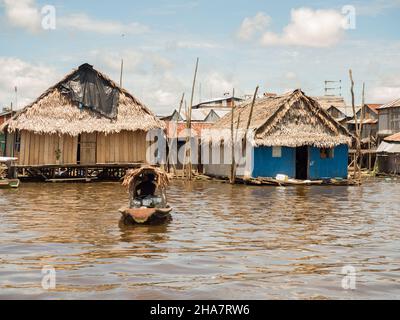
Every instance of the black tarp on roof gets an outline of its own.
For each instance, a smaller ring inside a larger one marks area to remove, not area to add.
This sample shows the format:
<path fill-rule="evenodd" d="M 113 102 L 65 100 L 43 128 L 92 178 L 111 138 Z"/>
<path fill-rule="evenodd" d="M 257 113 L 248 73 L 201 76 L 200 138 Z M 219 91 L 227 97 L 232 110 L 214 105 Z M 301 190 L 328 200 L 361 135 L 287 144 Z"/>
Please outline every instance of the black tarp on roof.
<path fill-rule="evenodd" d="M 63 82 L 61 92 L 69 96 L 71 100 L 78 103 L 80 108 L 88 108 L 106 117 L 113 119 L 117 117 L 117 109 L 119 98 L 119 90 L 113 86 L 110 82 L 103 78 L 94 70 L 92 66 L 88 64 L 83 64 L 64 84 Z"/>

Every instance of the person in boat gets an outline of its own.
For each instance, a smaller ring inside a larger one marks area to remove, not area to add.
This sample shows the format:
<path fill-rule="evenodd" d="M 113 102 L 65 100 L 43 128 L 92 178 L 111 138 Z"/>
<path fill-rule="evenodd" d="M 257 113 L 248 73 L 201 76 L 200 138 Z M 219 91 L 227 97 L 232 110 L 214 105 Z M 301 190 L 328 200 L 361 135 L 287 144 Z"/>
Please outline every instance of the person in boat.
<path fill-rule="evenodd" d="M 144 198 L 150 196 L 154 196 L 157 187 L 154 181 L 156 177 L 152 174 L 148 174 L 150 175 L 144 175 L 142 182 L 138 185 L 136 189 L 135 196 L 137 198 Z"/>

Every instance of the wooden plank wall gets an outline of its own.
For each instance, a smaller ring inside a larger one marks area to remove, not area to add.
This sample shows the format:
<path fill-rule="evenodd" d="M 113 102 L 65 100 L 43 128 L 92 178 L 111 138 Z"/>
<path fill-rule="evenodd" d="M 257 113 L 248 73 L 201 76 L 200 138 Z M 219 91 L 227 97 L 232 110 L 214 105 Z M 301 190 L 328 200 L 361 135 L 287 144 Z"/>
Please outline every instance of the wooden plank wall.
<path fill-rule="evenodd" d="M 19 159 L 19 165 L 53 165 L 57 163 L 56 158 L 56 150 L 60 149 L 61 153 L 60 164 L 76 164 L 77 156 L 77 137 L 74 137 L 67 135 L 60 136 L 56 135 L 43 135 L 31 133 L 26 131 L 21 131 L 21 149 Z"/>
<path fill-rule="evenodd" d="M 117 134 L 106 135 L 100 132 L 97 137 L 97 164 L 124 163 L 146 162 L 146 132 L 142 131 L 133 132 L 123 131 Z"/>
<path fill-rule="evenodd" d="M 112 164 L 125 163 L 146 162 L 146 132 L 141 131 L 133 132 L 124 131 L 118 134 L 106 135 L 98 132 L 97 137 L 92 135 L 82 135 L 83 141 L 89 142 L 97 148 L 87 148 L 81 151 L 81 164 Z M 56 135 L 45 135 L 35 134 L 25 131 L 21 131 L 21 151 L 19 157 L 19 165 L 52 165 L 57 164 L 56 157 L 56 150 L 59 148 L 61 152 L 60 164 L 77 164 L 77 159 L 78 137 L 74 137 L 67 135 L 60 136 Z"/>

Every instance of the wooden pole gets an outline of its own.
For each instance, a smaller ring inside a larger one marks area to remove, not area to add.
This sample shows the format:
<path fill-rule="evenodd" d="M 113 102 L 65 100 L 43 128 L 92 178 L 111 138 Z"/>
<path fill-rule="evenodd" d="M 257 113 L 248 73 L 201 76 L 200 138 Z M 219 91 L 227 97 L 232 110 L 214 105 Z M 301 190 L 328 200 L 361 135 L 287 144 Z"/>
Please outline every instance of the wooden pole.
<path fill-rule="evenodd" d="M 358 161 L 361 151 L 360 135 L 359 130 L 356 111 L 355 106 L 354 84 L 354 82 L 353 78 L 352 71 L 350 68 L 349 73 L 351 83 L 351 87 L 352 105 L 353 112 L 355 124 L 356 146 L 356 152 L 354 162 L 354 179 L 358 182 L 356 183 L 361 184 L 361 175 L 358 166 Z M 358 178 L 357 176 L 358 172 L 359 174 Z"/>
<path fill-rule="evenodd" d="M 122 58 L 121 60 L 121 66 L 120 81 L 120 86 L 122 89 L 123 74 L 124 62 Z"/>
<path fill-rule="evenodd" d="M 197 75 L 199 62 L 199 58 L 197 58 L 195 70 L 192 87 L 190 104 L 189 107 L 189 112 L 187 124 L 188 131 L 191 132 L 191 120 L 193 103 L 194 95 L 195 88 Z M 191 145 L 190 146 L 188 150 L 189 151 L 188 158 L 189 156 L 188 168 L 188 175 L 187 177 L 189 181 L 192 180 L 192 160 L 191 158 L 192 154 Z M 186 138 L 186 144 L 190 143 L 191 144 L 191 133 L 190 136 Z"/>
<path fill-rule="evenodd" d="M 248 119 L 245 134 L 244 138 L 245 140 L 243 145 L 242 143 L 242 148 L 243 148 L 246 150 L 247 150 L 247 145 L 248 133 L 249 129 L 250 129 L 253 112 L 254 107 L 258 92 L 259 88 L 259 86 L 257 86 L 255 90 L 252 102 Z M 246 155 L 248 153 L 245 151 Z"/>
<path fill-rule="evenodd" d="M 255 90 L 255 91 L 252 102 L 249 116 L 246 128 L 246 134 L 247 136 L 247 131 L 249 130 L 251 123 L 253 111 L 255 103 L 257 97 L 258 89 L 259 91 L 259 86 L 257 86 Z"/>
<path fill-rule="evenodd" d="M 362 148 L 361 144 L 362 140 L 363 124 L 365 116 L 365 82 L 363 83 L 362 94 L 362 104 L 360 118 L 359 130 L 360 142 L 359 168 L 359 172 L 360 178 L 361 180 L 361 172 L 363 159 Z"/>
<path fill-rule="evenodd" d="M 175 142 L 178 142 L 178 133 L 179 117 L 180 117 L 183 104 L 185 95 L 185 93 L 183 93 L 182 98 L 181 97 L 178 113 L 178 117 L 175 122 L 175 128 L 174 133 L 172 137 L 172 139 L 176 139 L 177 141 Z M 177 171 L 175 163 L 174 163 L 176 159 L 175 158 L 172 164 L 172 165 L 175 177 L 176 175 L 177 177 Z M 169 144 L 169 148 L 171 151 L 172 142 L 170 142 Z"/>
<path fill-rule="evenodd" d="M 186 137 L 185 149 L 184 156 L 184 160 L 182 166 L 182 179 L 184 179 L 186 175 L 185 171 L 186 171 L 187 150 L 187 139 Z M 186 129 L 188 126 L 188 111 L 187 102 L 186 100 L 184 101 L 185 107 L 186 125 Z"/>
<path fill-rule="evenodd" d="M 371 133 L 369 133 L 369 137 L 368 148 L 369 149 L 368 154 L 368 171 L 370 172 L 372 169 L 372 157 L 371 148 L 372 148 L 371 144 L 371 140 L 372 138 Z"/>
<path fill-rule="evenodd" d="M 235 150 L 234 131 L 234 111 L 235 107 L 234 102 L 235 93 L 235 89 L 233 89 L 232 102 L 231 122 L 231 170 L 230 183 L 233 184 L 234 184 L 236 180 L 235 173 Z"/>

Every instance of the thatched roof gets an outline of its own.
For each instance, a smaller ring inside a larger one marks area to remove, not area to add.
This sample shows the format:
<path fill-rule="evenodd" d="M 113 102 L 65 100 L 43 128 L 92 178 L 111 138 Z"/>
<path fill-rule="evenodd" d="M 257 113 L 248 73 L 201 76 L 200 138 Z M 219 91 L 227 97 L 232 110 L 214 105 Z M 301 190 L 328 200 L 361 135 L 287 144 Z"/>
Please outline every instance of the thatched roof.
<path fill-rule="evenodd" d="M 137 184 L 143 176 L 143 175 L 152 174 L 156 177 L 154 182 L 157 184 L 157 187 L 164 189 L 168 186 L 169 182 L 169 177 L 167 173 L 158 168 L 153 167 L 149 166 L 145 166 L 137 169 L 132 169 L 127 172 L 124 178 L 122 185 L 126 187 L 130 192 L 133 192 Z"/>
<path fill-rule="evenodd" d="M 67 95 L 63 94 L 63 88 L 66 83 L 75 76 L 79 69 L 70 73 L 62 80 L 50 88 L 35 101 L 16 114 L 14 117 L 3 125 L 0 130 L 12 132 L 16 130 L 24 130 L 34 132 L 40 134 L 68 134 L 74 136 L 83 133 L 103 132 L 107 134 L 117 133 L 124 130 L 131 131 L 136 131 L 141 130 L 146 131 L 158 128 L 164 128 L 163 122 L 157 119 L 155 115 L 143 104 L 127 91 L 117 85 L 108 77 L 94 69 L 98 77 L 106 82 L 108 86 L 118 90 L 119 95 L 117 107 L 117 115 L 115 119 L 108 118 L 88 108 L 82 108 Z"/>
<path fill-rule="evenodd" d="M 322 108 L 317 101 L 307 96 L 300 90 L 295 90 L 294 92 L 279 96 L 273 97 L 267 97 L 257 100 L 254 106 L 253 112 L 250 124 L 250 129 L 254 134 L 254 139 L 253 144 L 256 146 L 280 146 L 295 147 L 307 145 L 318 147 L 333 147 L 342 144 L 351 144 L 352 138 L 349 132 Z M 238 127 L 242 131 L 238 133 L 238 139 L 242 139 L 246 130 L 251 108 L 251 102 L 247 102 L 234 110 L 234 128 Z M 213 125 L 212 129 L 229 129 L 231 126 L 231 114 L 228 114 Z M 227 136 L 223 139 L 228 142 L 231 138 Z M 211 134 L 209 137 L 205 136 L 206 141 L 211 139 Z"/>

